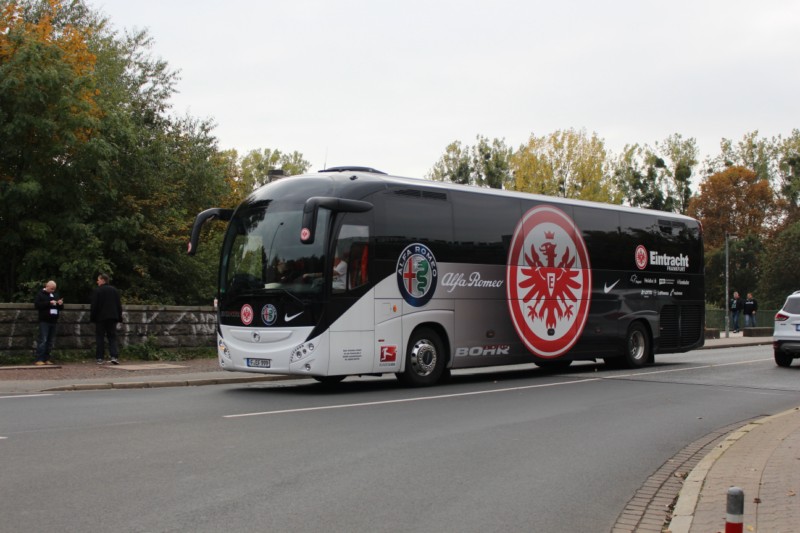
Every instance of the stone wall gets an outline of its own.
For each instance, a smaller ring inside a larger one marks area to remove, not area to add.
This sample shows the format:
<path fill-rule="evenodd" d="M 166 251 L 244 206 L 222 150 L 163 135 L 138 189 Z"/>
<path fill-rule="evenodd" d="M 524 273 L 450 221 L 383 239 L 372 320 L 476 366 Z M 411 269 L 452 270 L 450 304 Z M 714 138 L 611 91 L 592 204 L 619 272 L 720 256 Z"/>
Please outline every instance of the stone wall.
<path fill-rule="evenodd" d="M 207 306 L 187 307 L 147 305 L 124 305 L 123 322 L 120 327 L 118 335 L 121 347 L 145 342 L 150 336 L 159 347 L 169 348 L 178 347 L 215 347 L 216 315 L 212 307 Z M 37 314 L 32 304 L 0 304 L 0 354 L 7 352 L 25 352 L 34 348 L 38 334 Z M 75 349 L 92 349 L 94 345 L 95 326 L 89 320 L 89 305 L 66 304 L 60 318 L 54 350 Z"/>

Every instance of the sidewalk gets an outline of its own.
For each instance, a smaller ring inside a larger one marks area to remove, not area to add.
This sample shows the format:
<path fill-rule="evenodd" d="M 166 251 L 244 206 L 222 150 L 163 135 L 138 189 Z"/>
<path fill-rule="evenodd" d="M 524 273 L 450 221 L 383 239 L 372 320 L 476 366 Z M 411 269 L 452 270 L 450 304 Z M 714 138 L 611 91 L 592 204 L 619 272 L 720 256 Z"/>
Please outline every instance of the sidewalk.
<path fill-rule="evenodd" d="M 752 422 L 730 434 L 699 462 L 684 481 L 667 530 L 671 533 L 712 533 L 725 531 L 727 489 L 736 485 L 744 491 L 744 532 L 776 533 L 800 531 L 800 407 L 788 411 Z M 0 369 L 0 395 L 121 388 L 146 388 L 243 383 L 288 379 L 293 379 L 287 376 L 271 376 L 221 371 L 214 360 L 160 364 L 140 364 L 123 362 L 119 367 L 109 367 L 95 377 L 70 379 L 11 379 Z M 766 344 L 771 344 L 772 337 L 743 337 L 741 333 L 724 338 L 706 340 L 705 349 Z M 29 372 L 41 372 L 43 378 L 52 370 L 37 368 Z M 143 368 L 125 372 L 125 366 Z M 83 365 L 87 371 L 95 365 Z M 613 531 L 624 531 L 618 527 Z"/>

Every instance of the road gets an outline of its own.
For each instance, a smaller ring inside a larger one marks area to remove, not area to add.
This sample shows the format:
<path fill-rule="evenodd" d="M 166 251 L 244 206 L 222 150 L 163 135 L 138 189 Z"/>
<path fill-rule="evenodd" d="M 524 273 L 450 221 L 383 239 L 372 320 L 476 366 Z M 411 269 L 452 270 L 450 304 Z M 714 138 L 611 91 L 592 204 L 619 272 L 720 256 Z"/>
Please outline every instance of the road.
<path fill-rule="evenodd" d="M 622 508 L 650 474 L 684 447 L 717 428 L 757 416 L 776 413 L 800 404 L 800 367 L 777 368 L 769 346 L 698 351 L 658 358 L 656 365 L 639 371 L 607 370 L 603 365 L 581 364 L 564 373 L 549 374 L 533 367 L 458 372 L 449 384 L 429 389 L 403 389 L 391 378 L 348 379 L 332 391 L 310 381 L 284 381 L 235 386 L 77 392 L 0 398 L 0 455 L 3 465 L 0 480 L 0 531 L 132 531 L 339 531 L 343 532 L 450 531 L 466 532 L 509 531 L 609 531 Z"/>

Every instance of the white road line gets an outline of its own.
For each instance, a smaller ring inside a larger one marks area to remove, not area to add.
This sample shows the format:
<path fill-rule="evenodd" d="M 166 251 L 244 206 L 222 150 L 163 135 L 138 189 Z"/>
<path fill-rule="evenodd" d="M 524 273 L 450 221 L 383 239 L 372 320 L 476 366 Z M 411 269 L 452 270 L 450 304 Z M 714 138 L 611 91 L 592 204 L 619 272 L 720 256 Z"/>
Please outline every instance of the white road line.
<path fill-rule="evenodd" d="M 726 363 L 694 366 L 683 368 L 659 370 L 644 372 L 631 373 L 604 377 L 603 379 L 617 379 L 659 374 L 665 373 L 680 372 L 701 369 L 703 369 L 748 364 L 774 360 L 771 358 L 766 358 L 764 359 L 751 360 Z"/>
<path fill-rule="evenodd" d="M 29 394 L 25 395 L 5 396 L 0 396 L 0 399 L 10 399 L 25 398 L 42 397 L 51 396 L 55 396 L 55 394 L 49 393 L 45 394 Z"/>
<path fill-rule="evenodd" d="M 567 385 L 580 384 L 602 380 L 602 378 L 591 378 L 581 380 L 544 384 L 523 386 L 489 390 L 421 397 L 371 402 L 302 408 L 261 412 L 228 415 L 224 415 L 223 418 L 236 418 L 269 415 L 295 413 L 359 407 L 365 407 L 390 404 L 430 400 L 437 400 L 496 393 L 510 392 L 540 388 Z"/>

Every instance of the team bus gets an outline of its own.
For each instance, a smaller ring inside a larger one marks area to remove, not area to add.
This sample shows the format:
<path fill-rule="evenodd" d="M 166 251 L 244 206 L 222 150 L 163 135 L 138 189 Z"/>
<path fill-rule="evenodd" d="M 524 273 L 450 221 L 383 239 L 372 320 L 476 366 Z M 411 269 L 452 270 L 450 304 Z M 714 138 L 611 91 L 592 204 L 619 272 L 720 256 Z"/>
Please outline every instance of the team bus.
<path fill-rule="evenodd" d="M 602 360 L 609 365 L 636 368 L 653 362 L 655 354 L 687 351 L 704 345 L 704 291 L 702 227 L 696 219 L 672 213 L 391 176 L 366 167 L 338 167 L 311 174 L 282 178 L 257 189 L 235 209 L 210 208 L 195 217 L 188 253 L 196 252 L 202 223 L 214 218 L 228 222 L 220 257 L 218 297 L 218 358 L 225 370 L 310 376 L 321 382 L 336 382 L 347 376 L 394 373 L 402 383 L 412 386 L 434 385 L 454 369 L 528 363 L 562 370 L 575 360 Z"/>

